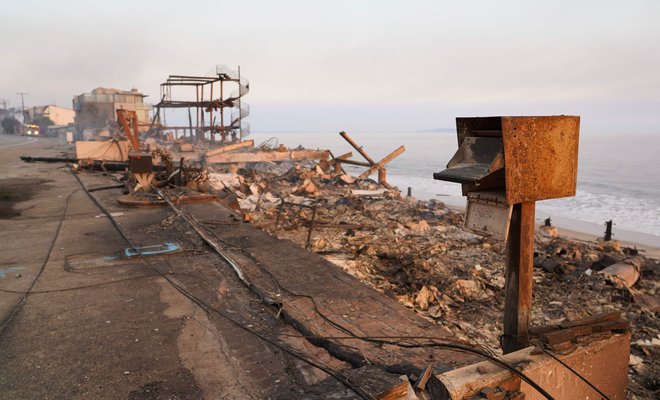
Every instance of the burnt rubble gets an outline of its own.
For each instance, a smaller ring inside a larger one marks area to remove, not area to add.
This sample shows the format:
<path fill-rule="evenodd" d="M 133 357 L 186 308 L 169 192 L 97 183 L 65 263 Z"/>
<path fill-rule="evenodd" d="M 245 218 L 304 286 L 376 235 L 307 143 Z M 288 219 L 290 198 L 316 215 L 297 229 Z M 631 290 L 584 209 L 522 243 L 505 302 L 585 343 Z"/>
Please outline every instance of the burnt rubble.
<path fill-rule="evenodd" d="M 457 339 L 466 340 L 499 351 L 504 307 L 505 263 L 505 246 L 503 242 L 469 233 L 462 229 L 463 214 L 434 199 L 425 202 L 402 194 L 383 179 L 378 182 L 363 176 L 355 177 L 341 168 L 348 156 L 326 157 L 327 151 L 286 148 L 282 146 L 243 148 L 223 153 L 221 162 L 209 162 L 207 149 L 184 150 L 179 142 L 159 143 L 147 143 L 158 165 L 155 186 L 168 188 L 168 196 L 211 196 L 239 213 L 243 220 L 282 239 L 289 240 L 318 254 L 366 284 L 395 299 Z M 557 326 L 596 315 L 618 312 L 629 322 L 632 335 L 629 371 L 629 398 L 652 398 L 660 386 L 660 326 L 657 315 L 660 310 L 660 261 L 648 257 L 636 248 L 601 246 L 596 242 L 569 240 L 543 230 L 539 222 L 535 240 L 532 327 Z M 156 193 L 144 191 L 128 195 L 158 201 Z M 113 173 L 116 178 L 125 181 L 129 174 Z M 364 163 L 366 168 L 375 168 L 377 163 Z M 263 161 L 246 161 L 259 156 Z"/>
<path fill-rule="evenodd" d="M 286 162 L 279 164 L 258 164 L 232 172 L 227 168 L 208 173 L 208 181 L 212 189 L 232 193 L 243 218 L 261 229 L 310 249 L 377 290 L 396 299 L 442 329 L 453 332 L 457 338 L 499 349 L 504 303 L 504 243 L 462 231 L 462 213 L 449 208 L 438 200 L 420 201 L 403 195 L 395 189 L 388 189 L 369 179 L 358 179 L 335 168 L 331 160 L 316 162 Z M 612 311 L 620 311 L 630 323 L 632 334 L 630 377 L 630 393 L 644 397 L 657 390 L 660 374 L 658 359 L 660 336 L 658 289 L 660 274 L 660 261 L 643 256 L 637 249 L 604 250 L 593 243 L 546 236 L 539 232 L 535 239 L 533 326 L 554 325 Z M 308 207 L 290 207 L 296 203 Z"/>

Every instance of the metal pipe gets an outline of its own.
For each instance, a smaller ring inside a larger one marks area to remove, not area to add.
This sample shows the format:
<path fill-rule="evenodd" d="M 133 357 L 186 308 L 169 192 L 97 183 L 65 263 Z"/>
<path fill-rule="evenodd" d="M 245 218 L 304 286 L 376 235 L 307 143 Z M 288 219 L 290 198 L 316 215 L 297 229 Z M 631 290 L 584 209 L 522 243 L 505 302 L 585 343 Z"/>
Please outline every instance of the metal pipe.
<path fill-rule="evenodd" d="M 339 133 L 348 143 L 370 163 L 370 165 L 374 165 L 375 161 L 363 150 L 361 146 L 360 146 L 350 138 L 346 132 L 343 131 Z"/>
<path fill-rule="evenodd" d="M 312 216 L 310 225 L 306 242 L 306 249 L 309 249 L 311 244 L 311 240 L 313 229 L 315 224 L 315 220 L 317 212 L 317 208 L 315 204 L 312 210 Z"/>
<path fill-rule="evenodd" d="M 239 131 L 240 141 L 244 140 L 243 139 L 242 128 L 242 119 L 241 100 L 242 96 L 241 89 L 241 79 L 240 64 L 238 67 L 238 103 Z"/>

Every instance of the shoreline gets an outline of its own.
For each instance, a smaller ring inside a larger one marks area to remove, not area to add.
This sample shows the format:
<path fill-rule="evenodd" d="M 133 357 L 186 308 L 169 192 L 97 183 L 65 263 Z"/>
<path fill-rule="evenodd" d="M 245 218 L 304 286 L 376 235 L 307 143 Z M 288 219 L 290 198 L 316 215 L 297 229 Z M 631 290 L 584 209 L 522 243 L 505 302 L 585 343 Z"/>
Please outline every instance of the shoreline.
<path fill-rule="evenodd" d="M 632 248 L 634 247 L 644 256 L 655 259 L 660 259 L 660 248 L 634 242 L 619 240 L 621 247 L 628 247 Z M 558 226 L 559 232 L 558 236 L 566 239 L 585 242 L 595 244 L 596 242 L 592 235 Z"/>
<path fill-rule="evenodd" d="M 584 242 L 592 244 L 596 244 L 599 237 L 593 230 L 599 225 L 563 217 L 552 217 L 554 226 L 558 227 L 558 236 L 565 239 Z M 620 229 L 615 231 L 615 236 L 614 240 L 618 240 L 622 247 L 636 248 L 644 255 L 650 258 L 660 259 L 660 238 L 653 235 Z M 454 204 L 445 203 L 446 207 L 454 211 L 465 212 L 465 207 Z M 536 217 L 536 230 L 538 231 L 544 219 Z M 658 244 L 653 243 L 657 240 Z"/>

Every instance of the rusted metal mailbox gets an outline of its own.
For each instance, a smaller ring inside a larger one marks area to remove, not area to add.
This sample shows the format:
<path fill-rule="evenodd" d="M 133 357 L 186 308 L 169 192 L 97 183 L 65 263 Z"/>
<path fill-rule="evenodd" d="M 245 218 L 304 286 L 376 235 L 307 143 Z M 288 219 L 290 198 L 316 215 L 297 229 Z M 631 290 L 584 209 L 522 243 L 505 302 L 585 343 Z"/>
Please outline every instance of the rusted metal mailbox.
<path fill-rule="evenodd" d="M 506 301 L 503 342 L 504 352 L 510 352 L 527 346 L 531 299 L 532 275 L 534 244 L 534 213 L 536 201 L 575 195 L 576 188 L 579 128 L 579 116 L 501 117 L 456 118 L 459 150 L 449 162 L 446 169 L 433 175 L 435 179 L 461 183 L 463 193 L 468 199 L 465 218 L 465 228 L 477 233 L 494 236 L 507 241 Z"/>

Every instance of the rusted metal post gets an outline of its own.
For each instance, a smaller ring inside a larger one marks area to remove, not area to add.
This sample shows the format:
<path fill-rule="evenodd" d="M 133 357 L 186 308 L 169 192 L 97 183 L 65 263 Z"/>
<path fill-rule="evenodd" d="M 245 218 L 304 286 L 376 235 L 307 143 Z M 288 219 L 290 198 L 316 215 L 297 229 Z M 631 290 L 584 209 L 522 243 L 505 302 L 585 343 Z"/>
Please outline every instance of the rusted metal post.
<path fill-rule="evenodd" d="M 200 119 L 199 112 L 199 85 L 195 85 L 196 91 L 196 104 L 195 109 L 196 107 L 196 121 L 195 140 L 196 142 L 199 141 L 199 123 Z"/>
<path fill-rule="evenodd" d="M 200 123 L 201 131 L 200 136 L 201 134 L 202 141 L 205 141 L 205 110 L 203 106 L 204 98 L 204 84 L 201 84 L 201 89 L 200 102 L 198 106 L 201 112 L 200 115 Z"/>
<path fill-rule="evenodd" d="M 184 157 L 181 157 L 180 160 L 178 175 L 176 184 L 178 185 L 176 186 L 183 186 L 183 177 L 184 161 Z"/>
<path fill-rule="evenodd" d="M 386 184 L 387 182 L 387 175 L 386 170 L 384 167 L 378 169 L 378 182 L 381 184 Z"/>
<path fill-rule="evenodd" d="M 390 162 L 406 150 L 404 146 L 400 146 L 400 147 L 382 159 L 377 163 L 373 164 L 369 169 L 358 176 L 358 179 L 365 179 L 375 172 L 380 169 L 384 169 L 385 165 Z"/>
<path fill-rule="evenodd" d="M 188 115 L 189 123 L 190 135 L 189 135 L 191 144 L 193 141 L 193 126 L 192 122 L 191 111 L 190 107 L 188 107 Z M 184 137 L 185 135 L 185 130 L 184 132 Z"/>
<path fill-rule="evenodd" d="M 242 98 L 241 85 L 241 77 L 240 64 L 238 67 L 238 115 L 239 123 L 238 121 L 239 127 L 239 140 L 241 141 L 243 140 L 242 121 L 241 98 Z M 234 142 L 236 141 L 235 132 L 235 130 L 232 134 L 232 141 Z"/>
<path fill-rule="evenodd" d="M 220 117 L 221 139 L 221 143 L 225 143 L 226 139 L 226 136 L 224 122 L 224 109 L 223 88 L 223 80 L 220 80 Z"/>
<path fill-rule="evenodd" d="M 360 146 L 350 138 L 346 132 L 342 131 L 340 134 L 348 143 L 372 165 L 374 166 L 375 162 L 364 150 L 363 151 L 361 146 Z"/>
<path fill-rule="evenodd" d="M 514 204 L 513 207 L 506 248 L 505 299 L 504 322 L 504 333 L 502 339 L 502 346 L 504 354 L 512 352 L 529 346 L 529 329 L 532 300 L 532 283 L 534 247 L 535 211 L 535 202 L 523 202 L 525 203 Z"/>
<path fill-rule="evenodd" d="M 604 236 L 604 240 L 607 241 L 611 241 L 612 239 L 613 234 L 612 231 L 613 220 L 610 220 L 605 222 L 606 230 Z"/>
<path fill-rule="evenodd" d="M 213 115 L 213 87 L 214 85 L 212 81 L 210 84 L 210 98 L 209 96 L 210 102 L 209 111 L 210 131 L 210 135 L 211 143 L 215 143 L 215 138 L 214 129 L 215 121 Z"/>
<path fill-rule="evenodd" d="M 131 145 L 132 150 L 136 152 L 140 152 L 139 145 L 139 128 L 137 122 L 137 116 L 135 111 L 131 111 L 122 109 L 117 109 L 116 112 L 117 118 L 120 125 L 124 131 Z"/>
<path fill-rule="evenodd" d="M 278 210 L 277 216 L 276 218 L 274 231 L 276 231 L 278 230 L 280 221 L 284 206 L 284 198 L 282 198 L 279 205 Z"/>
<path fill-rule="evenodd" d="M 312 216 L 309 229 L 305 248 L 309 249 L 311 245 L 311 240 L 313 229 L 315 224 L 315 220 L 317 211 L 317 207 L 318 206 L 314 205 L 312 211 Z"/>

